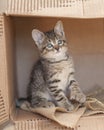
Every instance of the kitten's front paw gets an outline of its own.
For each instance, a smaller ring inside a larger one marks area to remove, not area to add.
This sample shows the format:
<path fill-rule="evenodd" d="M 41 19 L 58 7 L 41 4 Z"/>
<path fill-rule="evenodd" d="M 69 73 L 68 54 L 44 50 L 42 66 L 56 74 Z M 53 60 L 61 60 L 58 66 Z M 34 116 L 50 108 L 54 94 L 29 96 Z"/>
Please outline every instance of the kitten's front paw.
<path fill-rule="evenodd" d="M 47 108 L 55 107 L 54 103 L 53 103 L 50 101 L 46 102 L 42 107 Z"/>
<path fill-rule="evenodd" d="M 65 102 L 59 106 L 64 108 L 68 111 L 73 111 L 74 109 L 74 105 L 70 102 Z"/>
<path fill-rule="evenodd" d="M 55 105 L 50 101 L 42 101 L 36 104 L 34 103 L 32 103 L 32 107 L 35 108 L 41 108 L 39 107 L 48 108 L 55 107 Z"/>
<path fill-rule="evenodd" d="M 73 111 L 74 110 L 74 106 L 71 104 L 67 109 L 67 111 Z"/>
<path fill-rule="evenodd" d="M 83 92 L 79 89 L 75 91 L 71 91 L 70 96 L 70 100 L 74 100 L 79 102 L 80 103 L 85 103 L 86 99 L 86 97 Z"/>

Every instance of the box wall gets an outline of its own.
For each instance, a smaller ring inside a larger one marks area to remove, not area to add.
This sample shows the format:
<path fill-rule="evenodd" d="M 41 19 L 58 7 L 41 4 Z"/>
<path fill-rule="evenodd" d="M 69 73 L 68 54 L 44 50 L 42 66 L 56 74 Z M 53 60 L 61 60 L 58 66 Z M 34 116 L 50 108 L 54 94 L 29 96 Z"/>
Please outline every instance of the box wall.
<path fill-rule="evenodd" d="M 15 0 L 7 0 L 7 9 L 6 14 L 13 15 L 17 15 L 34 16 L 48 16 L 59 17 L 82 18 L 99 18 L 104 17 L 104 0 Z M 5 1 L 6 3 L 6 0 Z"/>
<path fill-rule="evenodd" d="M 0 125 L 8 121 L 9 119 L 9 107 L 8 92 L 8 81 L 7 70 L 7 66 L 6 51 L 6 46 L 5 31 L 5 17 L 2 15 L 0 15 Z"/>
<path fill-rule="evenodd" d="M 15 68 L 16 70 L 15 66 L 16 66 L 15 60 L 16 62 L 15 55 L 15 42 L 14 38 L 15 40 L 15 35 L 14 24 L 11 17 L 5 16 L 5 38 L 6 48 L 6 52 L 7 68 L 7 72 L 8 88 L 8 95 L 9 111 L 10 115 L 12 111 L 12 114 L 14 114 L 15 101 L 16 93 L 16 73 Z"/>

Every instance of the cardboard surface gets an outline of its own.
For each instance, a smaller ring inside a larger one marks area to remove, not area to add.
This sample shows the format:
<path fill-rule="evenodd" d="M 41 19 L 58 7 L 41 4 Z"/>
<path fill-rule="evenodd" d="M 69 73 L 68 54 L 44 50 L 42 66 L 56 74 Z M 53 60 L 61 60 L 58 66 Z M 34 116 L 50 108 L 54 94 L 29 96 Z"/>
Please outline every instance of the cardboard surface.
<path fill-rule="evenodd" d="M 96 115 L 98 116 L 94 115 L 96 116 L 86 117 L 82 118 L 77 125 L 76 130 L 103 130 L 104 128 L 104 122 L 103 124 L 104 120 L 104 116 L 102 115 Z"/>
<path fill-rule="evenodd" d="M 17 15 L 40 16 L 48 16 L 65 17 L 82 18 L 91 18 L 100 17 L 104 17 L 104 0 L 15 0 L 9 0 L 5 3 L 7 3 L 7 8 L 6 13 L 10 15 Z"/>
<path fill-rule="evenodd" d="M 7 72 L 7 68 L 6 53 L 6 49 L 5 34 L 5 30 L 4 21 L 4 17 L 0 15 L 0 124 L 1 124 L 9 120 L 9 107 L 8 92 L 8 87 Z M 5 95 L 6 94 L 8 95 Z"/>

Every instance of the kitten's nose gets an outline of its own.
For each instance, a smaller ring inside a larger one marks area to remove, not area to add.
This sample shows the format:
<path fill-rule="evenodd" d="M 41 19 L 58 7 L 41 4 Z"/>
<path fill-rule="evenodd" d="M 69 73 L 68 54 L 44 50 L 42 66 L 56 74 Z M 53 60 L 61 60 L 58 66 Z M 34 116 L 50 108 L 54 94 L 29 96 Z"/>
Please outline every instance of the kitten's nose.
<path fill-rule="evenodd" d="M 58 51 L 59 50 L 59 46 L 57 45 L 55 45 L 54 48 Z"/>

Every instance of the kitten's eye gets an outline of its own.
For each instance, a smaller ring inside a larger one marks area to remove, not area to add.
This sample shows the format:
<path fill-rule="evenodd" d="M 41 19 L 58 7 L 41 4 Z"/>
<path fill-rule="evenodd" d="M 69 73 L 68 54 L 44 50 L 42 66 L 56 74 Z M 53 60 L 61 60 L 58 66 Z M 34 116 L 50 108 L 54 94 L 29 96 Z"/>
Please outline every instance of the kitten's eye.
<path fill-rule="evenodd" d="M 52 49 L 53 47 L 53 45 L 52 44 L 48 44 L 47 47 L 48 49 Z"/>
<path fill-rule="evenodd" d="M 62 40 L 58 40 L 58 45 L 61 45 L 59 46 L 63 45 L 63 41 Z"/>

